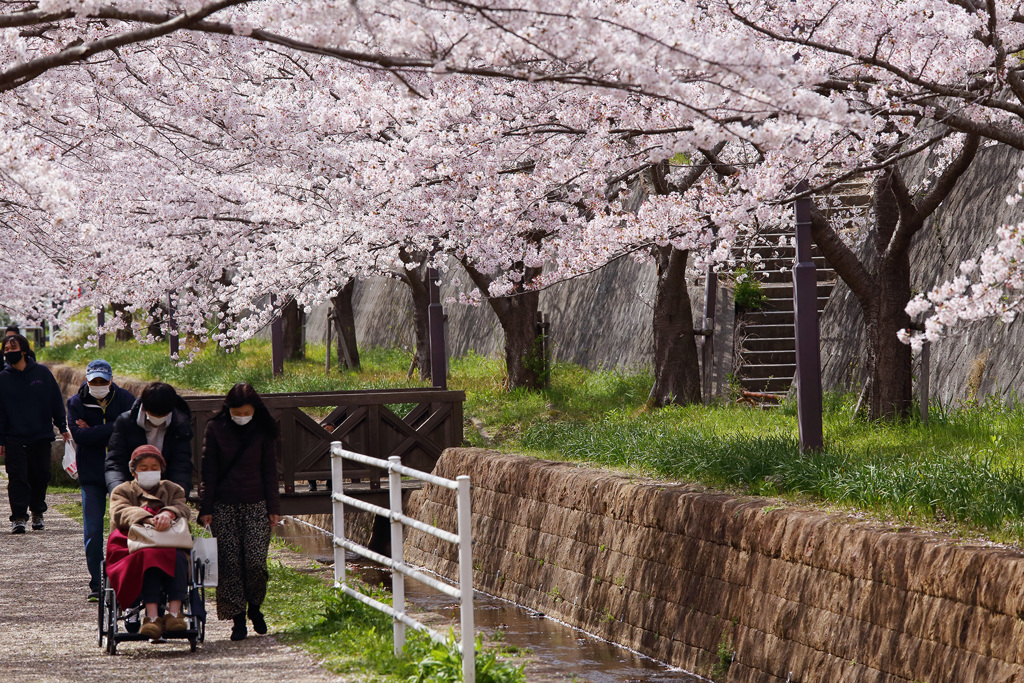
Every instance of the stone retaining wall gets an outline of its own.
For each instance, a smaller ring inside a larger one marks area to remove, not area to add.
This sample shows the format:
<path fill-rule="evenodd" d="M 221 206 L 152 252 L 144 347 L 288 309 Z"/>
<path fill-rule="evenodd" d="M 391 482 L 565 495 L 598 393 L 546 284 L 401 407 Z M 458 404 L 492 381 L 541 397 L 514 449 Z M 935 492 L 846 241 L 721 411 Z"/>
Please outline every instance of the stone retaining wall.
<path fill-rule="evenodd" d="M 434 471 L 444 477 L 469 474 L 473 482 L 474 580 L 478 589 L 521 603 L 608 639 L 694 672 L 731 682 L 857 681 L 858 683 L 1024 681 L 1024 554 L 1006 549 L 969 546 L 945 538 L 862 523 L 818 512 L 781 508 L 770 501 L 708 493 L 689 486 L 640 481 L 617 474 L 476 449 L 448 449 Z M 449 577 L 457 577 L 457 555 L 450 545 L 410 529 L 405 557 Z M 449 529 L 455 529 L 454 493 L 431 485 L 411 498 L 410 514 Z"/>

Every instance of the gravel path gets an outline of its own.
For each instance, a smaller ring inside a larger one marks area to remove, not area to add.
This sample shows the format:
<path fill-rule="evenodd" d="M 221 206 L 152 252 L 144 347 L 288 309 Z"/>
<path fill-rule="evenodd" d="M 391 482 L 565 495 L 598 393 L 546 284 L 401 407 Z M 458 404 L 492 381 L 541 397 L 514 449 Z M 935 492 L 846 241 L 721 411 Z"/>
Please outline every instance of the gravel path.
<path fill-rule="evenodd" d="M 172 641 L 166 644 L 119 643 L 117 656 L 111 657 L 97 644 L 97 604 L 87 602 L 88 580 L 80 524 L 54 509 L 58 496 L 50 495 L 45 531 L 11 536 L 6 520 L 10 512 L 5 480 L 0 478 L 0 507 L 5 526 L 0 527 L 0 667 L 4 681 L 72 682 L 124 680 L 165 682 L 179 680 L 224 681 L 261 680 L 339 683 L 345 679 L 324 671 L 309 655 L 276 642 L 273 636 L 251 636 L 242 642 L 230 642 L 230 623 L 212 619 L 213 601 L 207 602 L 211 613 L 205 643 L 200 643 L 196 652 L 190 654 L 187 641 Z"/>

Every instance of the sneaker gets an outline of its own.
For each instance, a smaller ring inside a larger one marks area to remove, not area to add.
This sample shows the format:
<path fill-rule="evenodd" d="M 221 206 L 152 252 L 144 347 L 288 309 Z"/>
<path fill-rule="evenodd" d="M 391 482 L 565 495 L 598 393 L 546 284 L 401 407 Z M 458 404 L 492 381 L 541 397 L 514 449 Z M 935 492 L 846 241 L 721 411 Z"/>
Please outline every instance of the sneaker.
<path fill-rule="evenodd" d="M 99 601 L 101 595 L 100 591 L 92 591 L 88 594 L 87 601 L 91 603 L 95 603 Z"/>
<path fill-rule="evenodd" d="M 161 618 L 152 619 L 146 616 L 139 631 L 140 634 L 152 640 L 159 640 L 163 634 L 162 622 Z"/>
<path fill-rule="evenodd" d="M 178 616 L 168 613 L 163 618 L 163 627 L 166 632 L 177 632 L 187 630 L 187 625 L 186 620 L 180 616 Z"/>
<path fill-rule="evenodd" d="M 45 526 L 42 514 L 33 514 L 31 519 L 32 529 L 38 531 L 44 530 Z"/>
<path fill-rule="evenodd" d="M 257 609 L 250 608 L 248 614 L 249 618 L 253 625 L 253 630 L 258 634 L 263 635 L 267 633 L 267 625 L 263 614 Z"/>
<path fill-rule="evenodd" d="M 12 534 L 24 534 L 26 531 L 26 520 L 22 519 L 17 519 L 12 521 Z"/>

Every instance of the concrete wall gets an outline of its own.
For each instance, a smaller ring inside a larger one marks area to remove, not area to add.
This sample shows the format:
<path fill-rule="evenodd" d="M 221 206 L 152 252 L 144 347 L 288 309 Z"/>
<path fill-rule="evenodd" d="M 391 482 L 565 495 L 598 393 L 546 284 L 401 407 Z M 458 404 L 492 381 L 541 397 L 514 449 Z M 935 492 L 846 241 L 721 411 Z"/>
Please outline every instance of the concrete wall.
<path fill-rule="evenodd" d="M 625 257 L 596 272 L 554 286 L 541 293 L 540 308 L 550 319 L 553 359 L 569 361 L 591 368 L 615 368 L 632 369 L 649 365 L 652 357 L 652 307 L 656 281 L 654 266 Z M 406 286 L 394 280 L 372 279 L 357 283 L 354 297 L 359 347 L 393 347 L 413 349 L 411 299 Z M 448 343 L 451 356 L 459 356 L 471 351 L 481 355 L 502 355 L 503 337 L 497 319 L 486 304 L 475 307 L 455 303 L 444 306 L 448 317 Z M 327 306 L 313 308 L 307 324 L 307 343 L 323 343 L 325 338 Z M 468 283 L 468 278 L 456 264 L 443 277 L 442 302 L 461 291 L 447 283 L 455 276 Z M 690 280 L 690 292 L 695 320 L 703 315 L 703 281 Z"/>
<path fill-rule="evenodd" d="M 870 524 L 821 513 L 777 506 L 772 501 L 708 493 L 691 486 L 644 482 L 618 474 L 474 449 L 449 449 L 434 472 L 447 478 L 468 473 L 473 482 L 474 576 L 476 588 L 517 602 L 687 670 L 735 683 L 829 682 L 890 683 L 905 682 L 1024 681 L 1024 554 Z M 405 557 L 449 577 L 457 577 L 457 559 L 450 545 L 418 532 L 409 532 Z M 413 495 L 409 510 L 417 518 L 455 529 L 453 492 L 431 486 Z M 736 654 L 726 671 L 718 651 Z"/>

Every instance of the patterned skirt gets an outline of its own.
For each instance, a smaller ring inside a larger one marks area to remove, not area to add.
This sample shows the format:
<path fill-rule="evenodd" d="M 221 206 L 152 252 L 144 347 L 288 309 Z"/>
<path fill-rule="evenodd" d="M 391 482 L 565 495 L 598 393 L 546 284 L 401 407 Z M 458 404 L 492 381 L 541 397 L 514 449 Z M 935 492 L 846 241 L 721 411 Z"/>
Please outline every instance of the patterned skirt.
<path fill-rule="evenodd" d="M 218 557 L 218 585 L 216 589 L 216 604 L 218 619 L 228 620 L 247 610 L 258 610 L 265 599 L 268 579 L 267 559 L 271 532 L 266 502 L 233 504 L 215 503 L 210 530 L 217 539 Z"/>

